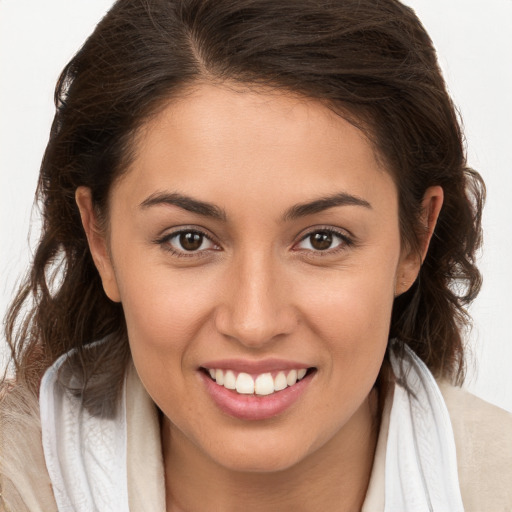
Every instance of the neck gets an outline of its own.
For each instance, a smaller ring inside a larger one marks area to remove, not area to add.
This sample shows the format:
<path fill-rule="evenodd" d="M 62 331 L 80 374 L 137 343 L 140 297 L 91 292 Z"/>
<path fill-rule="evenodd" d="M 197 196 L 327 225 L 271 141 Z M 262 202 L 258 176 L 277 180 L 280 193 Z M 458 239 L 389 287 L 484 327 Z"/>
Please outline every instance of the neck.
<path fill-rule="evenodd" d="M 162 427 L 162 441 L 166 479 L 167 512 L 194 512 L 205 510 L 205 504 L 212 510 L 258 512 L 273 510 L 317 510 L 341 512 L 352 512 L 361 510 L 368 486 L 378 434 L 378 395 L 374 390 L 349 422 L 319 449 L 291 467 L 277 472 L 241 472 L 233 471 L 218 464 L 194 445 L 165 418 Z"/>

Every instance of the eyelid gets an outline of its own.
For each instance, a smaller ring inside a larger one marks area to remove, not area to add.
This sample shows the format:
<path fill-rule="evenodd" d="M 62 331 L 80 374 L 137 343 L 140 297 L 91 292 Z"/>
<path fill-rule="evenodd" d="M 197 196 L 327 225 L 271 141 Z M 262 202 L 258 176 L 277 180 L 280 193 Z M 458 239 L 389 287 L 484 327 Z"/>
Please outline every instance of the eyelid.
<path fill-rule="evenodd" d="M 319 225 L 321 226 L 314 226 L 309 228 L 304 232 L 299 235 L 299 240 L 292 245 L 292 250 L 303 251 L 320 255 L 326 255 L 335 253 L 339 251 L 342 251 L 349 247 L 353 246 L 355 243 L 355 237 L 345 230 L 331 226 Z M 321 250 L 301 249 L 303 248 L 294 249 L 299 243 L 305 240 L 312 235 L 319 232 L 326 232 L 334 235 L 341 239 L 341 243 L 337 246 L 331 249 Z"/>
<path fill-rule="evenodd" d="M 179 226 L 169 231 L 153 240 L 153 243 L 160 246 L 165 250 L 178 257 L 200 257 L 205 255 L 205 253 L 214 250 L 221 250 L 220 244 L 215 239 L 212 235 L 202 228 L 197 226 Z M 203 236 L 212 243 L 216 247 L 213 249 L 211 248 L 194 251 L 188 251 L 176 249 L 168 242 L 183 233 L 197 233 Z"/>

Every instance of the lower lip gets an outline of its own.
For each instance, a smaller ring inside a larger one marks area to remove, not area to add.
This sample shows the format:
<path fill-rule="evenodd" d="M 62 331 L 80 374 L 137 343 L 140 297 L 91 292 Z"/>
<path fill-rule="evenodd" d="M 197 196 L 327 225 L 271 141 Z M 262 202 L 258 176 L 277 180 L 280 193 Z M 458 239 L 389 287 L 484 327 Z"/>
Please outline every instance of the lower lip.
<path fill-rule="evenodd" d="M 302 395 L 305 391 L 310 383 L 313 375 L 309 374 L 295 384 L 282 390 L 269 395 L 249 395 L 239 394 L 218 384 L 201 371 L 200 373 L 208 393 L 219 408 L 225 413 L 233 417 L 244 420 L 265 420 L 281 414 L 294 404 Z"/>

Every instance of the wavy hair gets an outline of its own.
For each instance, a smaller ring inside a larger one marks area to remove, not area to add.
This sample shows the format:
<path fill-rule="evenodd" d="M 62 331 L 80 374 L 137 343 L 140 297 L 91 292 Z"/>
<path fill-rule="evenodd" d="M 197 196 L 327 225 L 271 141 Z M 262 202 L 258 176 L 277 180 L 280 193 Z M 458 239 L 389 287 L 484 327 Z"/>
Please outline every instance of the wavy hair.
<path fill-rule="evenodd" d="M 55 93 L 56 112 L 41 168 L 37 196 L 43 215 L 42 233 L 30 271 L 6 316 L 6 336 L 12 352 L 17 378 L 36 389 L 42 372 L 61 355 L 73 348 L 85 381 L 95 380 L 103 400 L 109 396 L 115 401 L 129 354 L 123 308 L 107 299 L 90 253 L 74 196 L 79 185 L 91 188 L 94 206 L 101 217 L 107 219 L 109 189 L 132 161 L 135 133 L 158 110 L 196 81 L 228 81 L 288 91 L 323 101 L 364 128 L 395 181 L 399 195 L 401 241 L 418 248 L 421 199 L 428 186 L 439 185 L 444 189 L 444 203 L 427 256 L 412 289 L 395 299 L 389 336 L 411 346 L 435 375 L 461 381 L 464 373 L 464 330 L 469 321 L 466 308 L 480 290 L 481 277 L 475 265 L 475 255 L 481 243 L 481 212 L 486 188 L 477 172 L 468 168 L 458 116 L 445 87 L 432 42 L 412 9 L 394 0 L 156 0 L 118 0 L 61 74 Z M 92 342 L 107 337 L 109 341 L 90 351 L 82 350 Z M 91 396 L 90 407 L 97 405 L 98 394 Z"/>

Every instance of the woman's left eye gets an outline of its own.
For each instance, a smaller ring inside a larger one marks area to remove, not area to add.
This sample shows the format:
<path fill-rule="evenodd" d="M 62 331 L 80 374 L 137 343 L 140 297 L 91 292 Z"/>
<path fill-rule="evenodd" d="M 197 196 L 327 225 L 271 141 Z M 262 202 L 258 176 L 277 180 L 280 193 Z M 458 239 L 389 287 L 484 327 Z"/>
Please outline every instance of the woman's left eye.
<path fill-rule="evenodd" d="M 301 250 L 306 250 L 318 252 L 324 252 L 339 248 L 344 245 L 350 245 L 350 240 L 345 236 L 335 231 L 324 229 L 311 232 L 301 239 L 299 243 L 295 246 Z"/>
<path fill-rule="evenodd" d="M 172 252 L 179 254 L 191 254 L 211 249 L 215 250 L 219 248 L 210 238 L 200 231 L 192 230 L 185 230 L 166 236 L 158 242 Z"/>

